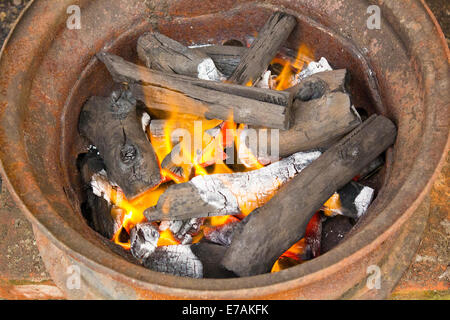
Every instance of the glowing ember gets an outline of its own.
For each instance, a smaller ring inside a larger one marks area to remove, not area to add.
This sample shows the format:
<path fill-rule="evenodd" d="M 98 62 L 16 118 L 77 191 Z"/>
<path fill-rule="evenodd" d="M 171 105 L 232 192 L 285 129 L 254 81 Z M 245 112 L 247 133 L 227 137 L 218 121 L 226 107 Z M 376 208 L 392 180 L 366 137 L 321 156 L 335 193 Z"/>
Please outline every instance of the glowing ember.
<path fill-rule="evenodd" d="M 246 128 L 245 124 L 238 124 L 233 121 L 233 114 L 228 121 L 208 120 L 185 114 L 175 108 L 170 112 L 159 112 L 157 118 L 165 119 L 162 134 L 155 135 L 149 130 L 148 121 L 142 124 L 147 126 L 147 133 L 156 153 L 161 169 L 161 174 L 164 178 L 162 184 L 155 189 L 146 192 L 133 199 L 127 200 L 118 187 L 108 186 L 107 197 L 115 207 L 111 213 L 117 216 L 120 212 L 122 216 L 122 227 L 117 231 L 112 240 L 126 249 L 130 249 L 130 242 L 124 242 L 120 241 L 122 232 L 130 233 L 131 229 L 138 224 L 146 221 L 143 213 L 145 209 L 156 205 L 160 196 L 171 183 L 183 183 L 199 175 L 205 176 L 211 174 L 230 173 L 239 172 L 233 166 L 233 169 L 224 162 L 227 158 L 224 149 L 234 145 L 237 151 L 238 159 L 244 166 L 240 172 L 245 172 L 260 169 L 264 167 L 246 146 L 242 133 Z M 271 82 L 276 83 L 276 90 L 284 90 L 292 85 L 292 80 L 303 68 L 304 64 L 313 60 L 313 54 L 307 46 L 301 45 L 295 60 L 277 58 L 272 62 L 283 66 L 282 72 Z M 258 203 L 245 202 L 241 209 L 242 214 L 236 217 L 230 216 L 224 216 L 208 218 L 198 234 L 193 236 L 193 243 L 200 241 L 204 235 L 205 228 L 215 228 L 238 221 L 250 213 L 257 207 Z M 157 246 L 176 245 L 180 244 L 169 229 L 161 230 Z M 161 166 L 168 155 L 187 175 L 183 176 Z M 298 259 L 303 251 L 304 244 L 300 242 L 290 249 L 283 256 Z M 254 81 L 250 81 L 245 85 L 252 86 Z M 263 201 L 268 201 L 272 195 Z"/>

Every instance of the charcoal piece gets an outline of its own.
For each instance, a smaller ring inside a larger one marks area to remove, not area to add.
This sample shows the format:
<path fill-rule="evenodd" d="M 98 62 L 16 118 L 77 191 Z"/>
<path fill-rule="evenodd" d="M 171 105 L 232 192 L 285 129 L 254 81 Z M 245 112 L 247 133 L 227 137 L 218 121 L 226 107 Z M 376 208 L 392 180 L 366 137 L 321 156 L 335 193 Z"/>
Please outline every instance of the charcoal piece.
<path fill-rule="evenodd" d="M 162 180 L 159 164 L 152 146 L 142 128 L 142 123 L 137 114 L 136 103 L 128 91 L 119 93 L 113 92 L 110 97 L 91 97 L 83 107 L 79 121 L 79 132 L 97 147 L 100 154 L 105 163 L 106 170 L 109 178 L 120 186 L 128 199 L 132 198 L 145 191 L 158 185 Z"/>
<path fill-rule="evenodd" d="M 144 213 L 148 221 L 163 220 L 181 220 L 191 218 L 242 214 L 241 208 L 248 208 L 249 204 L 259 207 L 265 204 L 277 190 L 297 175 L 321 155 L 320 151 L 310 151 L 312 152 L 297 153 L 278 162 L 254 171 L 228 174 L 218 174 L 202 176 L 197 176 L 188 182 L 170 186 L 160 197 L 156 206 L 147 209 Z"/>
<path fill-rule="evenodd" d="M 191 48 L 191 50 L 203 52 L 207 55 L 212 59 L 219 70 L 221 72 L 227 77 L 231 76 L 239 64 L 241 60 L 241 58 L 248 49 L 244 47 L 233 46 L 223 45 L 213 45 L 211 46 L 204 46 L 195 48 Z"/>
<path fill-rule="evenodd" d="M 240 84 L 255 83 L 267 69 L 270 63 L 277 53 L 282 45 L 287 39 L 297 23 L 295 17 L 282 12 L 275 12 L 269 19 L 260 31 L 257 37 L 250 47 L 241 58 L 241 60 L 230 79 L 234 83 Z"/>
<path fill-rule="evenodd" d="M 86 195 L 86 202 L 82 208 L 83 213 L 87 219 L 90 226 L 96 231 L 107 239 L 111 239 L 117 230 L 116 222 L 111 215 L 111 211 L 112 207 L 110 203 L 101 197 L 99 197 L 95 194 L 91 185 L 91 178 L 100 172 L 104 171 L 105 167 L 102 159 L 95 152 L 91 152 L 85 155 L 84 155 L 79 164 L 81 178 Z"/>
<path fill-rule="evenodd" d="M 301 100 L 304 101 L 308 101 L 313 99 L 317 99 L 321 97 L 325 94 L 327 84 L 322 80 L 320 79 L 316 81 L 305 81 L 305 84 L 301 87 L 296 96 L 296 98 Z"/>
<path fill-rule="evenodd" d="M 149 257 L 156 249 L 159 238 L 159 233 L 157 229 L 153 224 L 149 223 L 140 223 L 135 226 L 130 232 L 131 252 L 135 258 L 140 259 L 145 259 Z"/>
<path fill-rule="evenodd" d="M 310 259 L 318 257 L 321 253 L 320 249 L 321 247 L 322 222 L 322 214 L 318 211 L 312 218 L 309 222 L 306 228 L 305 234 L 305 238 L 307 246 L 307 254 Z"/>
<path fill-rule="evenodd" d="M 204 227 L 203 231 L 205 239 L 213 243 L 223 246 L 229 246 L 231 243 L 234 230 L 237 225 L 240 221 L 236 221 L 215 227 Z"/>
<path fill-rule="evenodd" d="M 319 158 L 288 183 L 265 205 L 255 210 L 240 223 L 233 236 L 232 244 L 228 249 L 222 261 L 223 266 L 241 276 L 250 276 L 269 272 L 277 259 L 304 235 L 307 224 L 311 218 L 331 196 L 335 190 L 342 188 L 360 171 L 395 142 L 397 131 L 392 121 L 382 116 L 374 115 L 338 143 L 329 149 Z"/>
<path fill-rule="evenodd" d="M 154 271 L 170 274 L 183 277 L 199 278 L 203 278 L 203 267 L 202 263 L 192 251 L 190 245 L 172 245 L 168 246 L 157 247 L 156 249 L 144 262 L 145 267 Z"/>
<path fill-rule="evenodd" d="M 323 254 L 329 251 L 338 245 L 342 241 L 345 236 L 353 227 L 352 223 L 350 218 L 343 216 L 338 216 L 330 218 L 323 222 L 322 230 L 321 245 L 321 253 Z"/>
<path fill-rule="evenodd" d="M 293 106 L 294 120 L 290 129 L 278 131 L 276 136 L 272 134 L 273 130 L 268 129 L 262 141 L 258 134 L 258 143 L 246 144 L 253 154 L 257 156 L 259 161 L 264 163 L 274 158 L 274 150 L 278 151 L 277 155 L 282 158 L 289 156 L 297 152 L 310 150 L 316 148 L 326 148 L 335 143 L 343 136 L 361 124 L 361 119 L 352 105 L 350 97 L 348 94 L 340 92 L 334 92 L 326 94 L 320 98 L 307 101 L 295 100 Z M 261 145 L 266 152 L 261 154 Z M 250 126 L 252 130 L 258 130 L 258 128 Z M 273 142 L 271 137 L 277 137 Z M 243 129 L 242 134 L 247 133 Z"/>
<path fill-rule="evenodd" d="M 200 51 L 195 51 L 168 37 L 157 32 L 143 34 L 138 40 L 137 51 L 140 59 L 145 63 L 148 68 L 166 72 L 179 74 L 193 77 L 205 80 L 219 81 L 224 78 L 215 65 L 212 59 L 206 54 Z"/>
<path fill-rule="evenodd" d="M 341 213 L 346 216 L 351 218 L 358 219 L 365 214 L 373 199 L 374 195 L 374 189 L 371 188 L 352 181 L 337 192 L 340 196 L 341 206 L 342 206 Z"/>
<path fill-rule="evenodd" d="M 200 218 L 191 218 L 193 219 L 180 220 L 162 221 L 158 230 L 163 231 L 169 229 L 172 233 L 176 240 L 178 240 L 182 244 L 189 244 L 192 242 L 193 236 L 199 233 L 201 225 L 204 223 L 204 219 Z"/>
<path fill-rule="evenodd" d="M 185 113 L 204 117 L 210 119 L 228 120 L 232 112 L 236 123 L 244 123 L 271 128 L 288 129 L 290 125 L 293 93 L 289 92 L 270 90 L 239 85 L 198 79 L 176 74 L 163 73 L 130 63 L 119 57 L 102 51 L 97 56 L 106 66 L 115 81 L 120 83 L 125 82 L 129 83 L 129 88 L 137 100 L 146 104 L 151 109 L 167 111 L 181 110 Z"/>
<path fill-rule="evenodd" d="M 192 252 L 199 258 L 203 265 L 203 278 L 212 278 L 219 279 L 230 278 L 237 277 L 234 273 L 227 270 L 221 266 L 220 262 L 227 248 L 219 245 L 207 242 L 202 241 L 202 242 L 195 244 L 191 246 Z"/>

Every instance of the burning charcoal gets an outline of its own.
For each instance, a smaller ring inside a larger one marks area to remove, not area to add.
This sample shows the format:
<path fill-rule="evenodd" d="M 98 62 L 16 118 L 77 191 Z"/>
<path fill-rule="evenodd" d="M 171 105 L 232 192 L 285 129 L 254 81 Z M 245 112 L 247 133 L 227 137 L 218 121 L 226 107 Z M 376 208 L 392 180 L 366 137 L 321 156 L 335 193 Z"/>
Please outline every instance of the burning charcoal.
<path fill-rule="evenodd" d="M 308 251 L 310 252 L 311 258 L 317 258 L 320 254 L 321 243 L 322 227 L 322 216 L 318 211 L 312 218 L 309 222 L 306 228 L 305 235 L 306 242 Z"/>
<path fill-rule="evenodd" d="M 323 220 L 322 216 L 318 211 L 310 220 L 306 228 L 305 237 L 296 243 L 284 253 L 282 255 L 273 266 L 271 272 L 275 272 L 286 269 L 304 262 L 311 259 L 318 257 L 321 253 L 322 220 Z"/>
<path fill-rule="evenodd" d="M 361 124 L 361 119 L 356 111 L 352 106 L 349 94 L 339 92 L 326 93 L 322 98 L 307 101 L 295 100 L 293 107 L 294 117 L 295 119 L 291 129 L 279 131 L 276 139 L 272 142 L 273 130 L 268 129 L 266 134 L 263 135 L 264 141 L 258 134 L 258 143 L 249 144 L 245 145 L 262 161 L 273 158 L 274 148 L 277 148 L 279 157 L 283 158 L 291 155 L 297 152 L 309 150 L 316 148 L 328 147 L 337 140 Z M 261 154 L 261 146 L 266 147 L 262 149 L 269 155 Z M 255 130 L 255 127 L 250 126 L 250 130 Z M 240 134 L 246 134 L 244 130 Z"/>
<path fill-rule="evenodd" d="M 192 219 L 182 220 L 162 221 L 158 230 L 163 231 L 169 229 L 172 233 L 176 240 L 178 240 L 182 244 L 188 244 L 192 243 L 193 236 L 200 232 L 200 228 L 204 221 L 204 219 L 200 218 L 194 218 Z"/>
<path fill-rule="evenodd" d="M 222 152 L 223 147 L 218 148 L 218 143 L 222 144 L 223 136 L 221 135 L 224 122 L 211 129 L 204 131 L 208 135 L 210 139 L 203 151 L 194 157 L 195 162 L 205 167 L 215 164 L 217 160 L 226 160 L 226 154 Z M 163 160 L 161 164 L 161 168 L 168 170 L 177 176 L 187 181 L 192 173 L 194 166 L 191 162 L 191 156 L 187 155 L 189 159 L 185 159 L 183 165 L 179 165 L 179 160 L 186 157 L 183 153 L 185 146 L 183 148 L 183 142 L 181 141 L 173 147 L 171 151 Z M 202 155 L 207 154 L 211 147 L 215 151 L 214 156 L 210 159 L 202 159 Z M 216 152 L 220 152 L 220 154 L 216 154 Z M 174 161 L 175 158 L 178 161 Z"/>
<path fill-rule="evenodd" d="M 344 237 L 353 227 L 352 223 L 350 222 L 350 218 L 340 215 L 335 217 L 329 218 L 323 223 L 323 227 L 321 241 L 321 250 L 322 254 L 323 254 L 329 251 L 339 244 Z"/>
<path fill-rule="evenodd" d="M 203 217 L 227 215 L 233 215 L 250 212 L 257 207 L 264 205 L 276 192 L 281 186 L 289 181 L 321 155 L 319 151 L 298 153 L 271 165 L 251 172 L 227 174 L 218 174 L 203 176 L 197 176 L 188 182 L 171 186 L 161 195 L 156 206 L 146 210 L 145 214 L 148 221 L 161 220 L 180 220 L 197 217 Z"/>
<path fill-rule="evenodd" d="M 356 182 L 352 181 L 334 194 L 325 204 L 323 208 L 324 213 L 328 216 L 343 215 L 352 218 L 357 219 L 364 215 L 373 199 L 374 195 L 374 189 L 360 184 Z"/>
<path fill-rule="evenodd" d="M 211 226 L 206 226 L 203 230 L 204 238 L 209 241 L 226 247 L 230 245 L 232 240 L 233 233 L 235 228 L 240 221 L 235 217 L 234 220 L 225 224 L 218 226 L 213 227 Z"/>
<path fill-rule="evenodd" d="M 394 143 L 397 133 L 395 125 L 388 118 L 374 115 L 338 143 L 329 149 L 318 159 L 283 187 L 282 192 L 277 193 L 266 205 L 257 209 L 245 218 L 235 230 L 232 243 L 228 249 L 222 261 L 223 266 L 241 276 L 250 276 L 269 272 L 277 259 L 304 234 L 307 225 L 310 219 L 334 192 L 344 186 L 367 165 Z"/>
<path fill-rule="evenodd" d="M 131 252 L 135 258 L 140 259 L 145 259 L 149 257 L 156 249 L 159 238 L 159 233 L 157 229 L 153 224 L 149 223 L 140 223 L 135 226 L 130 232 Z"/>
<path fill-rule="evenodd" d="M 328 71 L 332 71 L 333 70 L 329 64 L 326 58 L 322 57 L 318 62 L 312 62 L 308 64 L 307 68 L 306 68 L 296 76 L 296 83 L 298 83 L 307 78 L 317 73 Z"/>
<path fill-rule="evenodd" d="M 255 85 L 255 87 L 267 89 L 274 89 L 275 85 L 275 80 L 274 82 L 273 77 L 271 71 L 266 71 L 261 78 Z"/>
<path fill-rule="evenodd" d="M 108 176 L 119 185 L 129 199 L 159 184 L 162 180 L 156 155 L 143 130 L 141 120 L 137 117 L 136 102 L 129 91 L 120 93 L 115 92 L 109 97 L 105 98 L 99 97 L 91 97 L 82 109 L 79 122 L 79 132 L 96 146 L 103 159 L 108 170 Z"/>
<path fill-rule="evenodd" d="M 271 128 L 286 129 L 290 126 L 293 92 L 269 90 L 238 85 L 197 79 L 175 74 L 163 73 L 130 63 L 119 57 L 102 51 L 97 56 L 106 66 L 117 83 L 128 82 L 130 90 L 137 99 L 153 109 L 166 111 L 181 110 L 185 113 L 212 119 L 228 120 L 231 112 L 234 116 L 234 121 L 238 123 L 244 123 Z"/>
<path fill-rule="evenodd" d="M 178 276 L 196 278 L 203 278 L 203 267 L 202 263 L 191 250 L 191 246 L 187 245 L 172 245 L 168 246 L 157 247 L 156 249 L 144 262 L 145 267 L 154 271 L 166 273 Z"/>
<path fill-rule="evenodd" d="M 157 32 L 145 34 L 138 39 L 137 51 L 140 59 L 145 62 L 147 68 L 194 77 L 199 79 L 216 81 L 225 80 L 224 76 L 219 71 L 211 58 L 203 52 L 189 49 L 178 42 L 168 37 Z"/>
<path fill-rule="evenodd" d="M 238 84 L 242 84 L 255 83 L 267 69 L 271 61 L 275 57 L 281 46 L 287 39 L 297 23 L 295 17 L 281 12 L 275 12 L 266 23 L 260 31 L 257 38 L 253 42 L 250 48 L 243 55 L 239 64 L 230 79 L 231 82 Z"/>
<path fill-rule="evenodd" d="M 198 243 L 191 246 L 192 251 L 199 259 L 202 263 L 203 267 L 203 278 L 213 278 L 217 279 L 232 278 L 237 276 L 235 274 L 227 270 L 220 265 L 220 262 L 227 248 L 219 245 L 202 241 Z"/>

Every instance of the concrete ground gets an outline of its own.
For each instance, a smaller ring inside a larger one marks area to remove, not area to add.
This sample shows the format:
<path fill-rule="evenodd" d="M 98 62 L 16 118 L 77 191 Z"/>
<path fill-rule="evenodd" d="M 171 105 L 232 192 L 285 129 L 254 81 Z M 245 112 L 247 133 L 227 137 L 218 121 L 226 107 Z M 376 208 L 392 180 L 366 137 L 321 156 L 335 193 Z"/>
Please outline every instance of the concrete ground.
<path fill-rule="evenodd" d="M 44 266 L 36 246 L 32 229 L 30 224 L 15 205 L 5 186 L 2 186 L 0 176 L 0 299 L 60 299 L 64 298 L 61 292 L 53 283 Z M 449 248 L 450 230 L 450 215 L 448 202 L 450 186 L 450 152 L 446 164 L 435 183 L 431 194 L 431 204 L 429 220 L 419 248 L 416 255 L 409 268 L 404 274 L 393 293 L 391 299 L 450 299 L 450 252 Z M 4 41 L 12 24 L 22 9 L 29 0 L 1 0 L 0 5 L 0 44 Z M 439 21 L 448 40 L 450 38 L 450 2 L 446 0 L 426 0 Z"/>

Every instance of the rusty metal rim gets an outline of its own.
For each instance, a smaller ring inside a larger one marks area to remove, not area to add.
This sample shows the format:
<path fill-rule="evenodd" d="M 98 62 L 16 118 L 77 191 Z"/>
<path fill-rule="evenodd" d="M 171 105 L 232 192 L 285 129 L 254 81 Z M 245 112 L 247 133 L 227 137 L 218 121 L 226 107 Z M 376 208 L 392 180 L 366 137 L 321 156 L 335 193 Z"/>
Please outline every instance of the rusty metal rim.
<path fill-rule="evenodd" d="M 387 231 L 374 241 L 366 241 L 367 245 L 336 264 L 325 269 L 311 273 L 307 275 L 303 275 L 301 271 L 303 266 L 299 266 L 282 272 L 284 279 L 277 280 L 276 278 L 282 278 L 272 275 L 264 275 L 255 277 L 247 278 L 252 283 L 262 283 L 271 285 L 268 290 L 273 290 L 275 286 L 283 285 L 283 289 L 287 289 L 292 285 L 296 285 L 300 282 L 304 283 L 313 281 L 320 274 L 324 272 L 334 272 L 351 261 L 357 260 L 370 251 L 375 249 L 377 245 L 395 233 L 419 204 L 431 187 L 432 180 L 434 180 L 437 173 L 435 172 L 414 202 L 401 218 L 396 221 Z M 90 265 L 94 268 L 100 268 L 114 273 L 125 281 L 130 280 L 125 276 L 109 268 L 98 264 L 94 261 L 87 258 L 83 255 L 71 249 L 57 239 L 53 237 L 52 233 L 39 222 L 26 207 L 14 190 L 7 176 L 2 164 L 0 164 L 1 171 L 6 179 L 7 186 L 11 190 L 15 201 L 20 204 L 21 208 L 34 223 L 39 226 L 40 230 L 46 234 L 53 242 L 59 246 L 66 252 L 70 252 L 80 260 Z M 220 284 L 224 285 L 224 280 L 205 280 L 195 280 L 195 289 L 178 289 L 181 296 L 187 293 L 195 293 L 200 290 L 204 293 L 209 290 L 217 294 L 217 291 L 208 288 L 214 287 L 206 284 L 217 281 L 220 281 Z M 227 290 L 233 290 L 228 292 L 236 296 L 240 296 L 231 288 L 242 288 L 243 279 L 238 279 L 239 286 L 234 286 L 235 280 L 225 280 L 229 289 L 225 289 L 222 293 L 227 296 Z M 333 251 L 329 254 L 310 262 L 319 266 L 319 259 L 327 257 L 331 261 L 333 256 L 338 257 L 337 253 Z M 162 285 L 157 287 L 163 291 L 170 289 L 170 294 L 174 294 L 174 288 L 166 288 Z M 137 279 L 133 280 L 140 283 L 144 288 L 150 284 Z M 261 294 L 261 288 L 253 288 L 254 294 Z M 440 169 L 443 164 L 443 159 L 441 159 L 436 169 Z M 250 290 L 246 290 L 245 295 L 251 294 Z M 448 138 L 446 148 L 450 147 Z M 296 279 L 292 279 L 301 276 L 304 278 Z M 135 268 L 140 268 L 140 267 L 130 264 Z M 34 1 L 27 6 L 27 10 Z M 2 51 L 2 55 L 6 44 L 6 41 Z M 21 18 L 22 16 L 26 13 L 22 13 Z"/>

